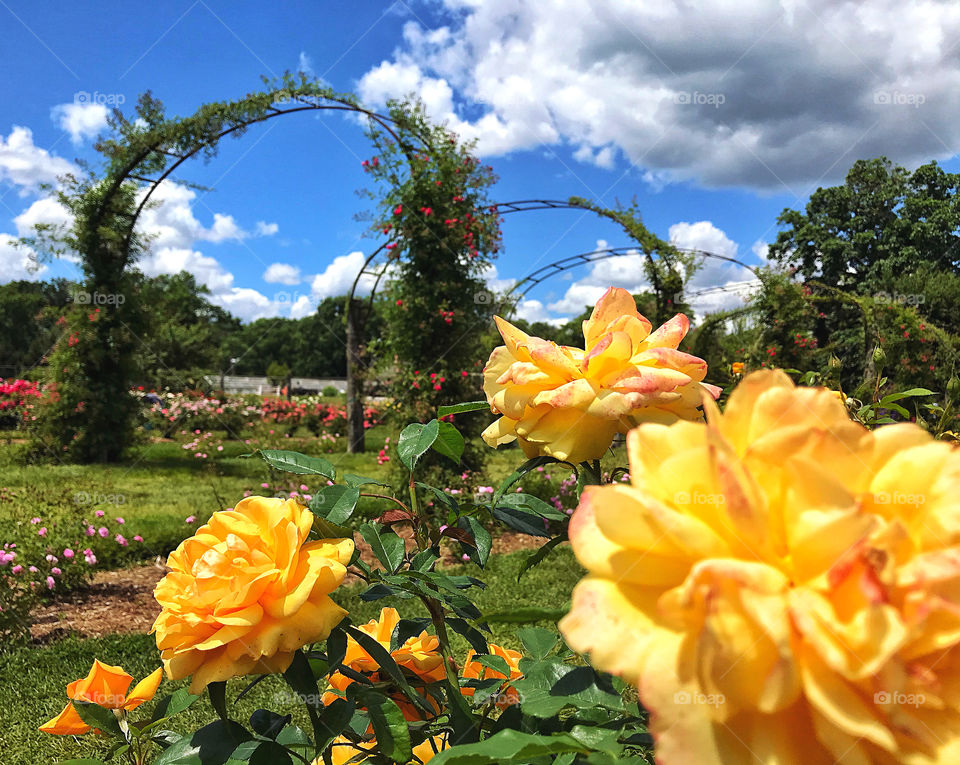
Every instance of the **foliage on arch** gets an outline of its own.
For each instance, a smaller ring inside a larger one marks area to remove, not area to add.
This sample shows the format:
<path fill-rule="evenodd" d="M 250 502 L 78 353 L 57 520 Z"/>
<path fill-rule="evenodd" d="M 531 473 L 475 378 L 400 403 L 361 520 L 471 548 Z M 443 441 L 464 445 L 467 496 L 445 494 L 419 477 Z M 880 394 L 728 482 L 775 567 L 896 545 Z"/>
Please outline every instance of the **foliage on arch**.
<path fill-rule="evenodd" d="M 188 159 L 200 155 L 208 160 L 216 155 L 219 141 L 226 136 L 241 137 L 250 125 L 284 114 L 321 109 L 334 109 L 362 113 L 378 124 L 383 134 L 398 138 L 386 119 L 360 106 L 353 95 L 338 93 L 304 77 L 286 76 L 266 89 L 235 101 L 206 104 L 187 118 L 166 117 L 162 103 L 146 92 L 140 99 L 130 119 L 116 110 L 109 121 L 110 134 L 95 145 L 104 158 L 102 168 L 81 178 L 67 178 L 58 198 L 75 215 L 72 227 L 66 232 L 43 225 L 25 242 L 46 258 L 70 251 L 78 256 L 85 276 L 84 295 L 103 297 L 92 320 L 81 302 L 64 316 L 64 333 L 50 355 L 49 376 L 56 398 L 37 430 L 46 449 L 74 462 L 111 461 L 120 457 L 133 442 L 135 406 L 129 391 L 141 318 L 128 272 L 146 244 L 136 231 L 136 221 L 155 186 Z M 410 154 L 422 143 L 414 131 L 407 131 L 407 143 L 397 149 L 402 154 Z"/>

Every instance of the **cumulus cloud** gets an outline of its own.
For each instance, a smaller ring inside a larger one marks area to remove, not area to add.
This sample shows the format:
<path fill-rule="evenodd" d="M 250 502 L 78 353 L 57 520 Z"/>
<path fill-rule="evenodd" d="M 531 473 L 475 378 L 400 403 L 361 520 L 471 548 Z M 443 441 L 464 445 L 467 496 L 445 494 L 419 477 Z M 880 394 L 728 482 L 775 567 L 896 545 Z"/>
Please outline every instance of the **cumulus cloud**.
<path fill-rule="evenodd" d="M 0 134 L 0 183 L 8 183 L 20 187 L 19 192 L 22 197 L 36 190 L 42 184 L 56 184 L 58 177 L 76 171 L 74 165 L 66 160 L 34 145 L 32 131 L 26 127 L 14 126 L 6 139 Z"/>
<path fill-rule="evenodd" d="M 279 228 L 278 224 L 274 222 L 269 223 L 262 221 L 257 221 L 255 229 L 255 236 L 270 236 L 274 235 L 278 232 Z"/>
<path fill-rule="evenodd" d="M 46 266 L 37 262 L 33 252 L 27 248 L 16 247 L 16 238 L 6 234 L 0 234 L 0 285 L 13 281 L 22 280 L 36 280 L 48 270 Z"/>
<path fill-rule="evenodd" d="M 960 36 L 960 5 L 944 0 L 875 0 L 871 2 L 744 0 L 734 8 L 720 0 L 697 3 L 624 3 L 620 0 L 599 0 L 589 3 L 521 3 L 514 0 L 442 0 L 450 23 L 430 31 L 415 20 L 405 22 L 401 47 L 362 76 L 357 89 L 370 105 L 414 91 L 422 95 L 430 113 L 466 137 L 478 139 L 480 152 L 491 155 L 548 144 L 568 144 L 580 161 L 615 166 L 620 152 L 655 184 L 694 179 L 707 186 L 745 186 L 804 194 L 810 183 L 835 183 L 855 158 L 885 154 L 908 165 L 951 156 L 960 148 L 960 62 L 954 43 Z"/>
<path fill-rule="evenodd" d="M 347 294 L 354 280 L 364 265 L 367 255 L 359 251 L 355 251 L 348 254 L 335 257 L 325 270 L 314 277 L 311 286 L 312 295 L 316 300 Z M 375 279 L 371 276 L 366 275 L 360 279 L 357 288 L 357 294 L 369 294 Z"/>
<path fill-rule="evenodd" d="M 275 283 L 289 285 L 299 284 L 303 279 L 299 267 L 290 264 L 277 262 L 270 265 L 263 274 L 263 280 L 269 283 Z"/>
<path fill-rule="evenodd" d="M 81 103 L 72 102 L 55 106 L 51 109 L 51 116 L 61 129 L 70 134 L 71 140 L 75 145 L 81 143 L 85 140 L 93 138 L 106 126 L 108 117 L 110 112 L 107 106 L 101 103 Z"/>
<path fill-rule="evenodd" d="M 34 201 L 30 206 L 19 215 L 13 219 L 19 236 L 24 237 L 33 236 L 36 232 L 36 226 L 41 225 L 52 227 L 56 232 L 62 233 L 73 224 L 73 217 L 70 211 L 62 205 L 54 197 L 44 197 Z"/>

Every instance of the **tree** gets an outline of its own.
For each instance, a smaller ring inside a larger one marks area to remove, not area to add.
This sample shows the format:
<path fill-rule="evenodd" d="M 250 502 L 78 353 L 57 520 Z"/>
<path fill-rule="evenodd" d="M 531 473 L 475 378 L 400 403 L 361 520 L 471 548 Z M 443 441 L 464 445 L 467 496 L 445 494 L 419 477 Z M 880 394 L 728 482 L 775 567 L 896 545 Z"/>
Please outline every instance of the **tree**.
<path fill-rule="evenodd" d="M 857 161 L 849 171 L 843 185 L 816 189 L 803 211 L 784 209 L 777 222 L 785 228 L 770 247 L 769 255 L 774 261 L 797 269 L 801 275 L 844 290 L 879 289 L 880 264 L 890 273 L 908 273 L 925 263 L 944 271 L 956 271 L 960 262 L 960 175 L 943 171 L 934 161 L 912 172 L 881 158 Z"/>
<path fill-rule="evenodd" d="M 65 279 L 55 279 L 48 282 L 15 281 L 0 286 L 0 377 L 35 377 L 40 372 L 36 368 L 46 364 L 46 357 L 62 330 L 56 324 L 70 303 L 72 295 L 77 292 L 77 285 Z"/>

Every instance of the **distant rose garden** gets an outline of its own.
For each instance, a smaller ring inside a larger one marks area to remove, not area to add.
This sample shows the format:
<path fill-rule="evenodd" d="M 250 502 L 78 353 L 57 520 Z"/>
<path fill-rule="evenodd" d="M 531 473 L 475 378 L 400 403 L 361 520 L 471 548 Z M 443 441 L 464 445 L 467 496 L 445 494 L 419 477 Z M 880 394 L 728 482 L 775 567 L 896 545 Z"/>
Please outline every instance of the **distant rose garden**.
<path fill-rule="evenodd" d="M 132 297 L 92 314 L 76 304 L 51 321 L 61 331 L 34 377 L 0 380 L 0 513 L 0 707 L 18 757 L 81 764 L 185 765 L 399 763 L 721 764 L 896 763 L 960 763 L 960 466 L 957 444 L 957 337 L 939 299 L 891 302 L 889 289 L 862 293 L 811 239 L 810 222 L 784 213 L 775 254 L 783 268 L 762 271 L 747 308 L 701 317 L 683 300 L 684 285 L 699 263 L 646 230 L 635 207 L 608 210 L 579 199 L 574 206 L 618 224 L 646 256 L 651 291 L 636 295 L 612 285 L 577 320 L 555 327 L 516 319 L 514 297 L 488 302 L 484 270 L 501 246 L 500 210 L 486 192 L 496 179 L 453 134 L 429 123 L 417 105 L 393 104 L 387 118 L 310 83 L 285 81 L 284 94 L 344 105 L 373 120 L 367 134 L 375 152 L 361 165 L 376 187 L 372 232 L 382 239 L 383 295 L 345 302 L 350 390 L 347 396 L 229 396 L 212 385 L 150 385 L 136 354 L 133 329 L 149 324 L 149 306 Z M 172 121 L 145 96 L 138 121 L 120 124 L 106 151 L 106 180 L 91 176 L 66 196 L 79 221 L 66 243 L 82 254 L 90 289 L 136 295 L 129 269 L 144 246 L 130 223 L 136 196 L 119 168 L 164 169 L 164 157 L 214 147 L 226 125 L 250 125 L 283 100 L 272 91 Z M 149 626 L 128 630 L 135 588 L 106 574 L 152 571 Z M 112 581 L 119 594 L 98 633 L 73 634 L 66 612 L 94 611 Z M 884 261 L 867 270 L 881 287 L 896 265 Z M 357 340 L 357 315 L 383 322 Z M 39 636 L 33 622 L 42 611 L 56 627 Z"/>

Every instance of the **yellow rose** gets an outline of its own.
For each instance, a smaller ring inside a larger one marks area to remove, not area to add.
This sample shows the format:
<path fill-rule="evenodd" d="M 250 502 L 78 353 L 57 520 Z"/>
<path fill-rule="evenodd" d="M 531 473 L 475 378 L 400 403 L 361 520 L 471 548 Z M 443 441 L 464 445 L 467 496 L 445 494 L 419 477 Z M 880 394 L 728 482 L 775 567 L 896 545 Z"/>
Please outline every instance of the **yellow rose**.
<path fill-rule="evenodd" d="M 745 364 L 742 362 L 733 362 L 731 365 L 731 370 L 734 375 L 742 375 L 745 369 Z"/>
<path fill-rule="evenodd" d="M 488 445 L 495 446 L 517 440 L 527 457 L 547 455 L 576 463 L 601 457 L 617 433 L 624 433 L 641 422 L 671 423 L 679 419 L 701 419 L 700 399 L 704 390 L 716 398 L 721 389 L 702 383 L 707 369 L 705 361 L 677 350 L 690 325 L 686 316 L 679 314 L 652 333 L 650 322 L 637 311 L 633 297 L 625 290 L 611 287 L 599 300 L 589 320 L 583 322 L 584 349 L 569 347 L 527 335 L 499 317 L 495 317 L 505 345 L 494 349 L 484 370 L 484 390 L 493 412 L 503 415 L 481 434 Z"/>
<path fill-rule="evenodd" d="M 782 371 L 749 374 L 733 393 L 723 415 L 707 400 L 707 424 L 642 425 L 628 435 L 631 484 L 588 488 L 570 522 L 571 545 L 589 575 L 575 587 L 572 609 L 559 625 L 571 648 L 590 655 L 592 664 L 633 682 L 650 714 L 659 763 L 755 763 L 960 763 L 960 453 L 913 424 L 892 425 L 871 432 L 850 421 L 840 400 L 827 389 L 797 388 Z"/>
<path fill-rule="evenodd" d="M 498 656 L 504 659 L 509 671 L 509 678 L 499 671 L 485 666 L 475 659 L 475 653 L 473 649 L 469 650 L 461 673 L 462 677 L 475 680 L 504 678 L 504 680 L 514 680 L 522 677 L 522 673 L 519 669 L 519 661 L 522 656 L 520 652 L 502 647 L 492 643 L 488 645 L 490 655 Z M 514 687 L 505 682 L 500 688 L 496 706 L 503 708 L 519 702 L 519 695 Z M 462 686 L 461 690 L 464 696 L 473 696 L 476 689 Z"/>
<path fill-rule="evenodd" d="M 445 676 L 442 655 L 439 651 L 439 639 L 424 631 L 418 636 L 412 636 L 396 649 L 390 652 L 392 634 L 400 619 L 399 613 L 394 607 L 382 608 L 379 618 L 357 627 L 378 641 L 391 655 L 397 665 L 408 670 L 426 683 L 437 682 Z M 352 637 L 348 635 L 343 665 L 355 671 L 367 674 L 375 681 L 386 679 L 379 676 L 379 664 Z M 347 688 L 354 680 L 338 672 L 333 672 L 328 679 L 330 689 L 323 694 L 321 701 L 325 706 L 344 696 Z M 402 692 L 398 691 L 390 695 L 401 709 L 406 719 L 411 721 L 424 719 L 423 712 L 414 706 Z M 427 695 L 430 702 L 436 707 L 436 701 Z"/>
<path fill-rule="evenodd" d="M 249 496 L 230 510 L 213 513 L 211 520 L 170 554 L 167 565 L 172 571 L 156 586 L 155 597 L 163 609 L 152 628 L 169 678 L 177 679 L 192 675 L 190 693 L 200 693 L 208 683 L 246 674 L 281 672 L 288 667 L 296 650 L 307 644 L 325 639 L 347 612 L 329 598 L 344 578 L 355 545 L 350 538 L 307 541 L 314 515 L 296 501 Z"/>
<path fill-rule="evenodd" d="M 152 699 L 162 679 L 163 670 L 159 668 L 141 681 L 128 693 L 129 686 L 133 678 L 120 667 L 105 664 L 96 659 L 87 677 L 71 682 L 66 689 L 68 698 L 72 700 L 58 715 L 39 728 L 41 732 L 57 735 L 79 735 L 92 730 L 81 718 L 73 705 L 72 701 L 85 702 L 98 705 L 107 709 L 129 711 Z"/>
<path fill-rule="evenodd" d="M 366 762 L 368 758 L 360 760 L 352 760 L 363 750 L 373 750 L 376 746 L 376 740 L 372 739 L 366 742 L 354 743 L 345 737 L 341 736 L 334 739 L 331 745 L 331 757 L 332 765 L 344 765 L 349 762 Z M 437 753 L 449 747 L 444 735 L 438 735 L 422 742 L 411 749 L 417 759 L 410 761 L 426 763 Z M 314 760 L 313 765 L 325 765 L 321 756 Z"/>

